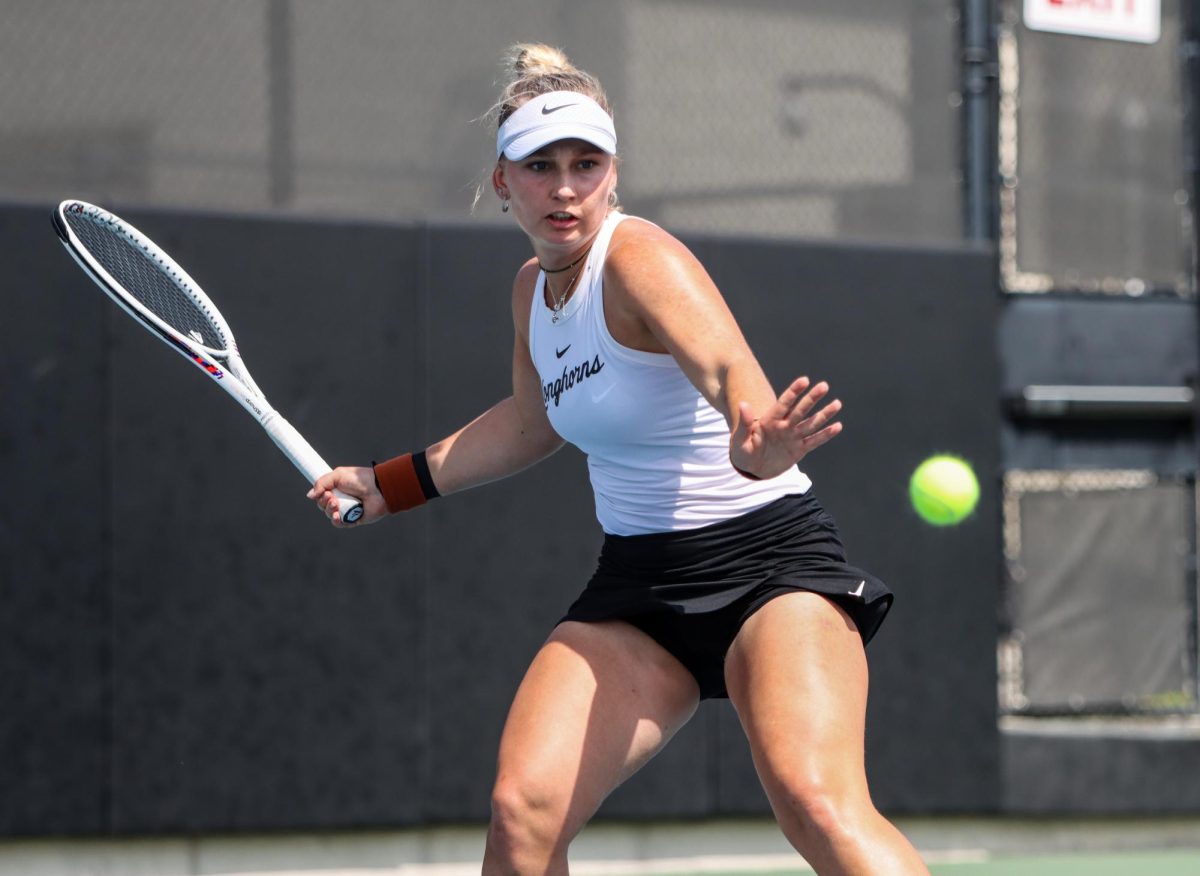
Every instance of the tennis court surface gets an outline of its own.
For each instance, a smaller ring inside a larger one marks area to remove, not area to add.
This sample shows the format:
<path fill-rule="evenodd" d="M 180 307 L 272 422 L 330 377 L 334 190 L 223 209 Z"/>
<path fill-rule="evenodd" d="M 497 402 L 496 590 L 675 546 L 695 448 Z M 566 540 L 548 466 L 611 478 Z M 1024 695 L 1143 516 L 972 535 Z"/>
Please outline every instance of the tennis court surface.
<path fill-rule="evenodd" d="M 0 876 L 384 876 L 478 876 L 484 833 L 477 825 L 414 830 L 314 833 L 289 835 L 174 837 L 134 839 L 33 839 L 0 841 Z M 921 818 L 896 821 L 922 853 L 935 876 L 1200 876 L 1200 818 L 1119 819 L 1005 818 Z M 585 829 L 572 848 L 571 870 L 574 876 L 794 876 L 814 872 L 790 849 L 769 818 L 672 823 L 594 823 Z"/>

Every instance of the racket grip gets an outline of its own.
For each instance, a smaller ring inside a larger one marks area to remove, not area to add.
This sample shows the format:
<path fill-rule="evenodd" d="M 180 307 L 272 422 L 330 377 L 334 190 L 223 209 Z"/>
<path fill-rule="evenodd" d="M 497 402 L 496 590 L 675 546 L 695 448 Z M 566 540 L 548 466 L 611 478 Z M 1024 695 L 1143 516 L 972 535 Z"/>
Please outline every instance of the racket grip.
<path fill-rule="evenodd" d="M 338 508 L 341 521 L 345 524 L 350 525 L 354 524 L 361 518 L 364 509 L 361 501 L 336 489 L 333 492 L 338 504 Z"/>
<path fill-rule="evenodd" d="M 304 475 L 310 484 L 333 469 L 324 460 L 286 419 L 274 411 L 270 411 L 261 421 L 263 427 L 278 447 Z M 347 525 L 356 523 L 362 517 L 363 507 L 360 501 L 338 490 L 334 490 L 341 521 Z"/>

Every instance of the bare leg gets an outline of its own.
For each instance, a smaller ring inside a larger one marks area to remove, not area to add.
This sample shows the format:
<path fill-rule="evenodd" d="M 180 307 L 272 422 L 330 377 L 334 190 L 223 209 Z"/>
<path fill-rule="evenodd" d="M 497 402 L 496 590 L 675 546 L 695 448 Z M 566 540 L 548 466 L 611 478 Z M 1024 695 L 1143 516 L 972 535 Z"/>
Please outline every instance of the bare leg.
<path fill-rule="evenodd" d="M 533 661 L 512 703 L 501 741 L 483 869 L 485 876 L 567 873 L 567 847 L 610 792 L 656 754 L 695 711 L 699 694 L 694 678 L 678 661 L 642 632 L 624 622 L 581 623 L 567 622 L 558 627 Z"/>
<path fill-rule="evenodd" d="M 751 746 L 754 763 L 783 833 L 814 869 L 824 876 L 839 874 L 928 874 L 926 867 L 907 839 L 877 811 L 869 796 L 864 763 L 864 740 L 868 677 L 865 653 L 855 626 L 842 609 L 818 594 L 800 592 L 784 595 L 769 602 L 747 621 L 726 657 L 726 675 L 729 692 Z"/>

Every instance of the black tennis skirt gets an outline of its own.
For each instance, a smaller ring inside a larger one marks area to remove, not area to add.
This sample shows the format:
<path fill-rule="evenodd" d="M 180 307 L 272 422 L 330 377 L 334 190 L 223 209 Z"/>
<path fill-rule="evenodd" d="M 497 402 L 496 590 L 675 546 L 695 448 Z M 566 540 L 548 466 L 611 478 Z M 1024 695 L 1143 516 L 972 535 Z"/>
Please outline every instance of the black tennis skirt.
<path fill-rule="evenodd" d="M 893 601 L 893 594 L 880 579 L 847 563 L 835 523 L 810 490 L 804 494 L 783 497 L 762 508 L 727 521 L 685 531 L 626 536 L 606 534 L 595 573 L 562 620 L 589 621 L 623 619 L 642 629 L 678 658 L 697 677 L 703 698 L 726 696 L 723 675 L 724 655 L 746 619 L 770 599 L 788 592 L 809 591 L 830 597 L 852 617 L 865 644 L 875 635 Z"/>

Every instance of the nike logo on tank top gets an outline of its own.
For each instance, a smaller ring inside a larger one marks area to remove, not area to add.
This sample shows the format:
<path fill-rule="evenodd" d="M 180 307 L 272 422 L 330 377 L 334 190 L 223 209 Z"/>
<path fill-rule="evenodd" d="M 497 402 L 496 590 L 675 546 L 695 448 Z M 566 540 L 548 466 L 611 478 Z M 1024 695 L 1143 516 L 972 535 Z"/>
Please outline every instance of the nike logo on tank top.
<path fill-rule="evenodd" d="M 545 303 L 545 274 L 539 274 L 533 295 L 529 327 L 530 351 L 542 385 L 542 395 L 549 420 L 559 435 L 586 453 L 598 520 L 606 534 L 630 535 L 691 529 L 730 519 L 766 505 L 784 495 L 805 493 L 812 484 L 796 467 L 773 479 L 755 482 L 739 475 L 729 461 L 729 429 L 723 415 L 692 385 L 671 355 L 638 351 L 619 344 L 609 333 L 604 314 L 603 268 L 609 244 L 617 225 L 630 218 L 613 210 L 596 237 L 575 290 L 555 322 L 551 308 Z"/>

